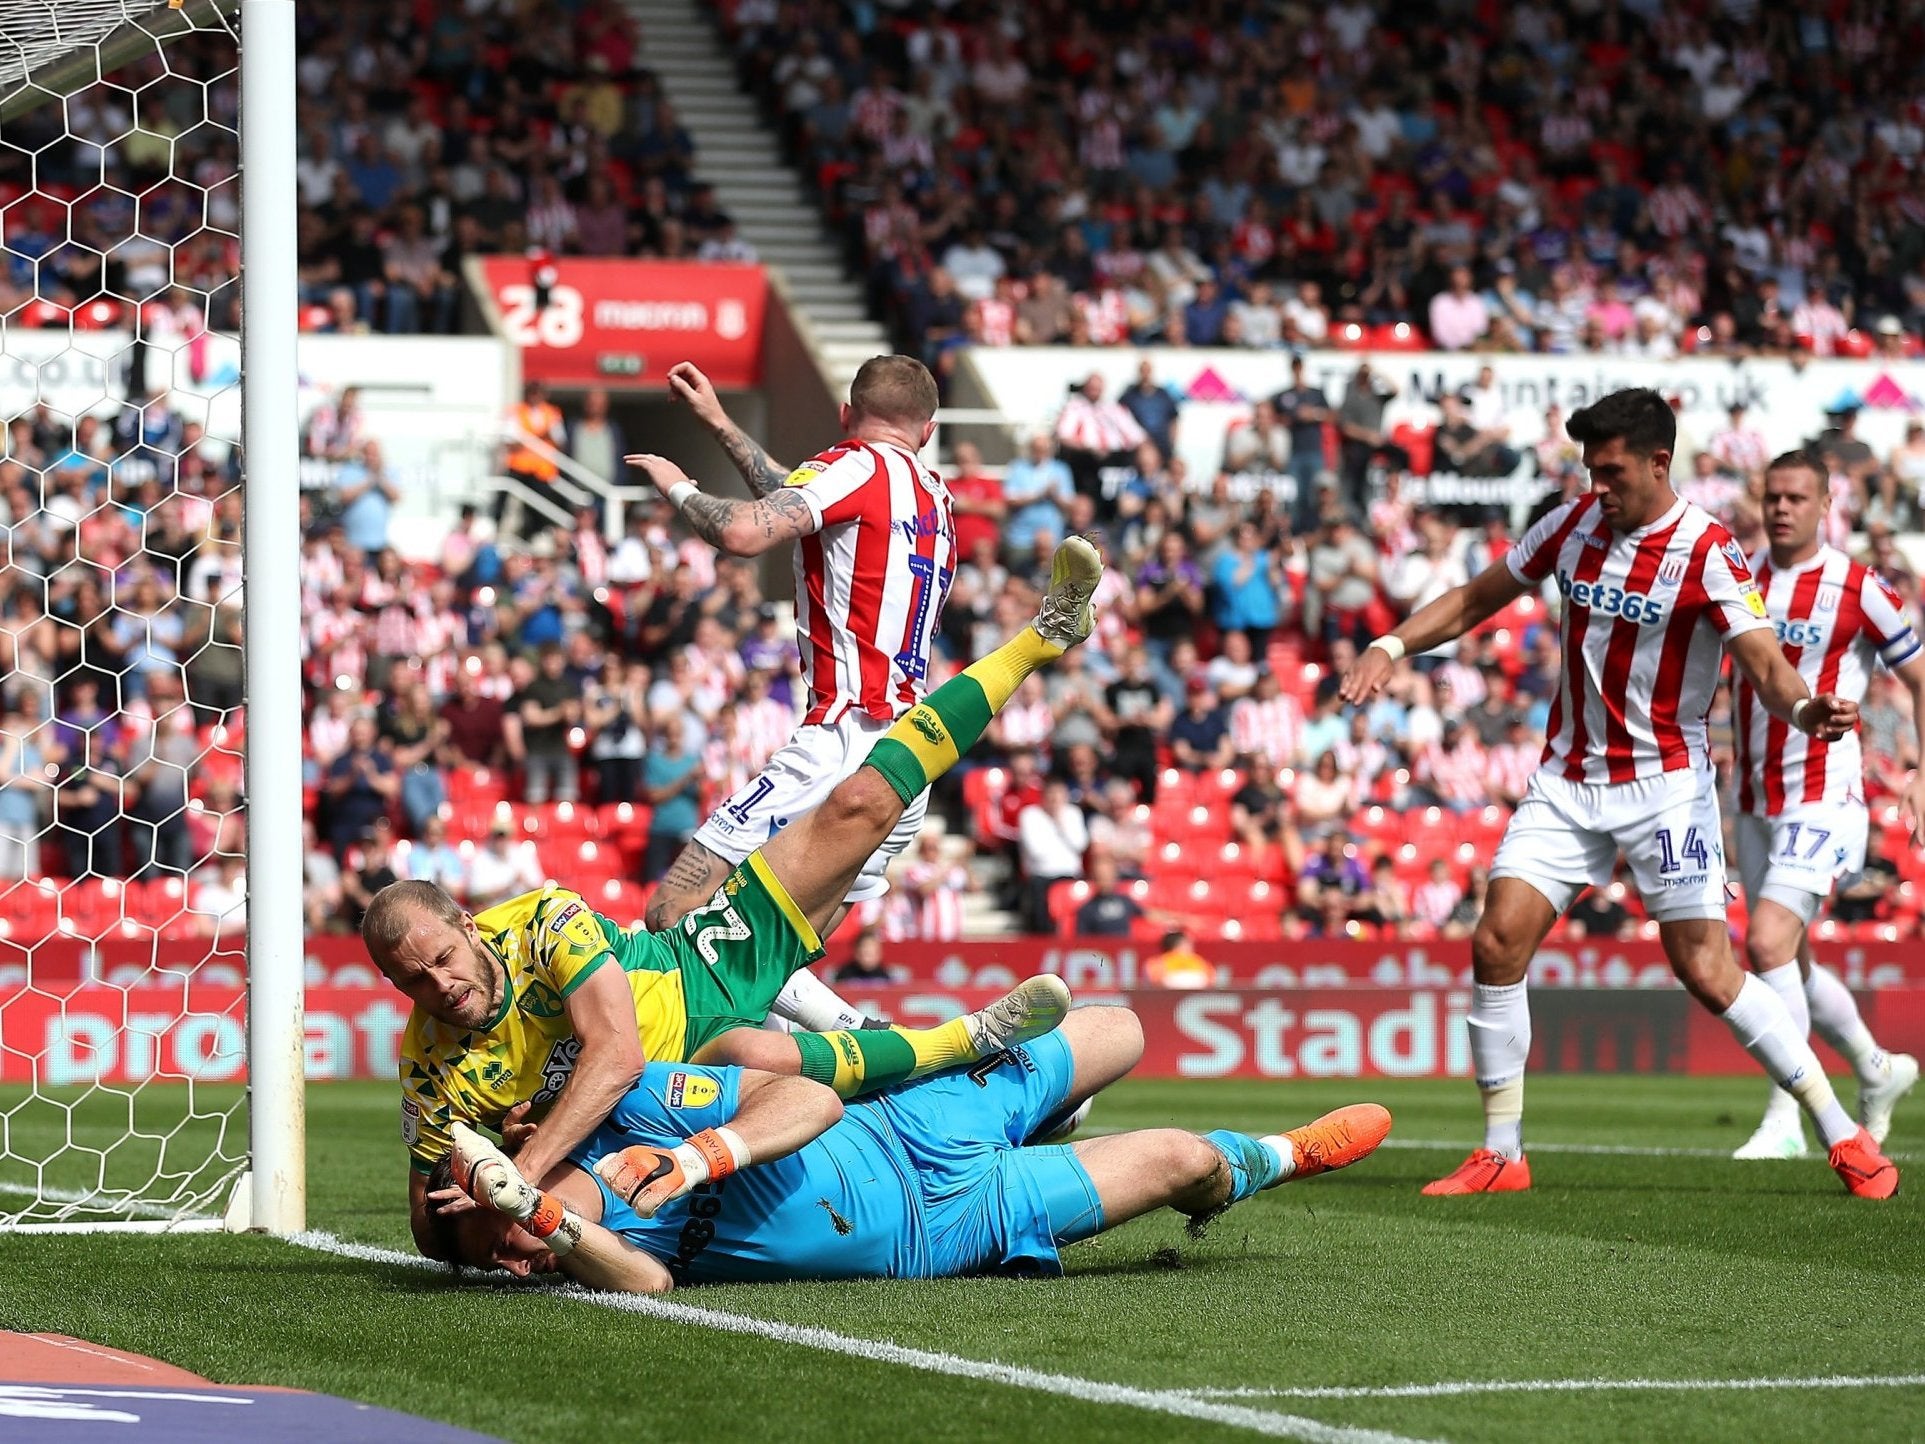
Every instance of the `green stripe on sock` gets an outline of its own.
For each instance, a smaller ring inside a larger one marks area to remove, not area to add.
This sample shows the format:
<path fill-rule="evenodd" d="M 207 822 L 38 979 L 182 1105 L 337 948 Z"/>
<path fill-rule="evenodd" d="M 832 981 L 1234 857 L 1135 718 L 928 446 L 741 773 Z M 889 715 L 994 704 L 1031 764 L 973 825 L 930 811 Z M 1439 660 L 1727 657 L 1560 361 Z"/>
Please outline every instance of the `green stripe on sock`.
<path fill-rule="evenodd" d="M 861 1090 L 864 1095 L 903 1081 L 912 1075 L 917 1065 L 916 1051 L 908 1039 L 895 1031 L 860 1031 L 848 1034 L 863 1058 L 864 1073 Z"/>
<path fill-rule="evenodd" d="M 876 743 L 865 762 L 882 775 L 906 806 L 925 790 L 928 784 L 921 763 L 906 746 L 886 736 Z"/>
<path fill-rule="evenodd" d="M 926 700 L 947 727 L 959 756 L 966 755 L 988 728 L 994 713 L 980 684 L 965 672 L 936 689 Z"/>
<path fill-rule="evenodd" d="M 836 1078 L 837 1059 L 834 1047 L 823 1035 L 811 1033 L 799 1033 L 791 1035 L 801 1055 L 800 1074 L 804 1077 L 833 1088 Z"/>

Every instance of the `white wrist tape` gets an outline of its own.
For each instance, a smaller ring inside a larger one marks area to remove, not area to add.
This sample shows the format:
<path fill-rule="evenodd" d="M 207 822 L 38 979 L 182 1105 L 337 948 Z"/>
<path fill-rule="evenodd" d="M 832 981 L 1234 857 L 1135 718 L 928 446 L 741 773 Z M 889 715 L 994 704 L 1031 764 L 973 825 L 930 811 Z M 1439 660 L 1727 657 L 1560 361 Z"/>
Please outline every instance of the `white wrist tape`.
<path fill-rule="evenodd" d="M 1815 703 L 1815 698 L 1808 696 L 1795 701 L 1791 709 L 1790 718 L 1792 725 L 1800 730 L 1804 730 L 1804 713 Z"/>
<path fill-rule="evenodd" d="M 1393 634 L 1387 634 L 1374 639 L 1368 644 L 1368 648 L 1377 648 L 1385 653 L 1393 664 L 1403 659 L 1406 654 L 1406 646 L 1402 639 Z"/>
<path fill-rule="evenodd" d="M 684 511 L 687 499 L 699 493 L 699 487 L 690 481 L 686 480 L 673 484 L 668 493 L 668 499 L 678 512 Z"/>
<path fill-rule="evenodd" d="M 733 1164 L 725 1170 L 718 1170 L 717 1163 L 694 1139 L 678 1145 L 672 1150 L 692 1186 L 703 1183 L 717 1176 L 724 1176 L 747 1166 L 751 1160 L 750 1149 L 734 1130 L 724 1126 L 705 1131 L 701 1137 L 719 1141 L 726 1149 Z"/>

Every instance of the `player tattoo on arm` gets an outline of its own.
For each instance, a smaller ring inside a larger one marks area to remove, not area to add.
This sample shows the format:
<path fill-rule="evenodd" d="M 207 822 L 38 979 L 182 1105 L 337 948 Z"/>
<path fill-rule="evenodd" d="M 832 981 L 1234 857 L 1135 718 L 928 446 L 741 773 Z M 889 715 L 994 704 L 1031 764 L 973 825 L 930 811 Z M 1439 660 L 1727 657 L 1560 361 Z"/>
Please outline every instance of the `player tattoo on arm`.
<path fill-rule="evenodd" d="M 757 556 L 783 541 L 805 536 L 815 529 L 814 516 L 803 496 L 796 490 L 786 488 L 770 496 L 751 502 L 699 494 L 686 498 L 681 511 L 695 534 L 722 550 L 738 556 Z"/>
<path fill-rule="evenodd" d="M 766 450 L 732 422 L 716 433 L 715 439 L 748 486 L 752 495 L 759 499 L 771 495 L 783 487 L 788 471 L 770 457 Z"/>

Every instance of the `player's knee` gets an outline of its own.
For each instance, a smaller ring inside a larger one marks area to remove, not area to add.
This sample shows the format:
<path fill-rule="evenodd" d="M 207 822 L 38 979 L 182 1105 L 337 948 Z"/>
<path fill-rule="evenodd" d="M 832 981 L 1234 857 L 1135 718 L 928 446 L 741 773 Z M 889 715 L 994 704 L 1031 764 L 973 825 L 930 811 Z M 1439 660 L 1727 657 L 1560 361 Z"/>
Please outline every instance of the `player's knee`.
<path fill-rule="evenodd" d="M 1230 1179 L 1230 1165 L 1221 1151 L 1201 1136 L 1177 1130 L 1168 1130 L 1165 1167 L 1172 1181 L 1187 1190 L 1205 1190 L 1221 1184 L 1227 1186 Z"/>
<path fill-rule="evenodd" d="M 1795 946 L 1787 948 L 1783 940 L 1766 931 L 1754 927 L 1747 935 L 1745 947 L 1747 963 L 1751 970 L 1761 974 L 1772 970 L 1792 960 L 1796 954 Z"/>
<path fill-rule="evenodd" d="M 864 766 L 837 785 L 821 807 L 821 822 L 837 830 L 851 828 L 886 836 L 901 814 L 903 805 L 893 786 L 875 769 Z"/>
<path fill-rule="evenodd" d="M 691 1061 L 714 1067 L 738 1067 L 785 1075 L 797 1075 L 800 1071 L 800 1050 L 790 1035 L 745 1027 L 732 1029 L 704 1046 Z"/>
<path fill-rule="evenodd" d="M 1528 969 L 1533 942 L 1522 930 L 1508 926 L 1506 920 L 1488 913 L 1480 920 L 1472 938 L 1473 971 L 1477 980 L 1488 985 L 1504 985 L 1520 980 Z"/>

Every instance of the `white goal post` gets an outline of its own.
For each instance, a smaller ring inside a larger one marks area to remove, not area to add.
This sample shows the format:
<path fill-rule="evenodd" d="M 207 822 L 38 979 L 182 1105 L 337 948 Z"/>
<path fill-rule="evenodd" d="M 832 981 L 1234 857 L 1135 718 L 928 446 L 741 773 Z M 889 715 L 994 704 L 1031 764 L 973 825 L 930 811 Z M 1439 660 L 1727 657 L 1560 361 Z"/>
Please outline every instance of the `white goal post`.
<path fill-rule="evenodd" d="M 304 951 L 297 366 L 296 0 L 0 0 L 0 520 L 7 526 L 0 555 L 0 1231 L 300 1230 L 305 1227 Z"/>

